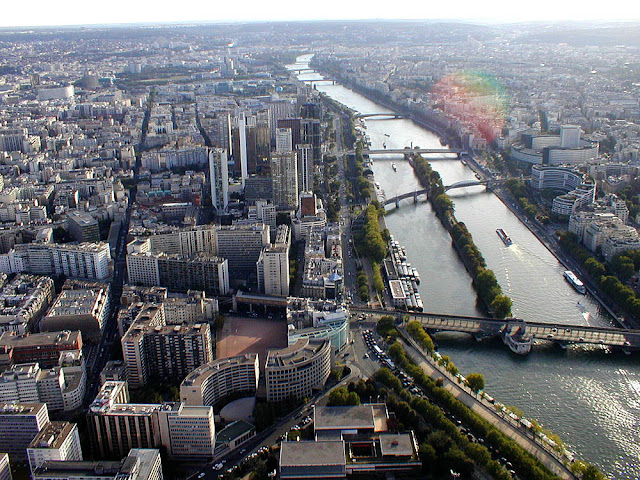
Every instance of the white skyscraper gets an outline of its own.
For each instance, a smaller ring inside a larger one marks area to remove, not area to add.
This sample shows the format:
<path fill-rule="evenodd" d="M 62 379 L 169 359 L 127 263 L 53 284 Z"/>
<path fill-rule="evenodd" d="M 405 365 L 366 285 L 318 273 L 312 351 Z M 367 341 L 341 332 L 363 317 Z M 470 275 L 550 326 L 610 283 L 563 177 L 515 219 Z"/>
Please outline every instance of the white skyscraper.
<path fill-rule="evenodd" d="M 211 186 L 211 192 L 212 204 L 219 213 L 227 209 L 229 196 L 228 193 L 229 188 L 228 169 L 227 151 L 219 148 L 214 148 L 209 150 L 209 167 Z"/>
<path fill-rule="evenodd" d="M 248 166 L 247 149 L 246 126 L 246 118 L 244 112 L 240 112 L 238 119 L 238 131 L 239 135 L 241 172 L 242 187 L 244 188 L 245 184 L 245 181 L 248 176 Z"/>
<path fill-rule="evenodd" d="M 311 144 L 301 144 L 296 146 L 297 158 L 298 163 L 297 167 L 298 171 L 298 192 L 309 192 L 313 191 L 313 152 Z"/>
<path fill-rule="evenodd" d="M 291 152 L 293 150 L 292 137 L 292 132 L 290 128 L 276 128 L 276 152 L 281 153 Z"/>

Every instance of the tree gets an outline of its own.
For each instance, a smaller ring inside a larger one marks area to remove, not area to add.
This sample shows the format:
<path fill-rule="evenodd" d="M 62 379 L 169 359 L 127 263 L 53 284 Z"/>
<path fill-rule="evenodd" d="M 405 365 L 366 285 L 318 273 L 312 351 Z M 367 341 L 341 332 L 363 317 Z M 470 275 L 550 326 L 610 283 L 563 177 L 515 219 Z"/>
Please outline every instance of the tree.
<path fill-rule="evenodd" d="M 503 294 L 498 294 L 495 298 L 491 303 L 491 307 L 498 318 L 504 318 L 511 315 L 512 300 L 507 296 Z"/>
<path fill-rule="evenodd" d="M 485 385 L 485 381 L 483 375 L 479 373 L 471 373 L 467 375 L 467 384 L 472 391 L 477 394 L 479 391 L 484 389 Z"/>
<path fill-rule="evenodd" d="M 394 318 L 393 316 L 386 315 L 381 317 L 377 324 L 376 329 L 381 336 L 387 336 L 390 332 L 390 331 L 395 329 Z"/>
<path fill-rule="evenodd" d="M 360 399 L 358 395 L 355 391 L 350 392 L 344 387 L 338 387 L 330 392 L 328 402 L 328 406 L 351 406 L 360 405 Z"/>
<path fill-rule="evenodd" d="M 419 455 L 422 465 L 423 471 L 430 471 L 437 458 L 436 452 L 432 445 L 428 443 L 422 443 L 419 448 Z"/>

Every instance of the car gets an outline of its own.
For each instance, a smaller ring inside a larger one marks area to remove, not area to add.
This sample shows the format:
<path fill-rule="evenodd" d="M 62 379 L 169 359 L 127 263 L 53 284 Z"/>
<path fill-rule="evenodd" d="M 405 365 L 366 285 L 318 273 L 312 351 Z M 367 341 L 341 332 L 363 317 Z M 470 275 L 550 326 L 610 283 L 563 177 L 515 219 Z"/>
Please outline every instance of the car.
<path fill-rule="evenodd" d="M 202 479 L 205 475 L 205 472 L 200 473 L 197 477 L 198 479 Z"/>

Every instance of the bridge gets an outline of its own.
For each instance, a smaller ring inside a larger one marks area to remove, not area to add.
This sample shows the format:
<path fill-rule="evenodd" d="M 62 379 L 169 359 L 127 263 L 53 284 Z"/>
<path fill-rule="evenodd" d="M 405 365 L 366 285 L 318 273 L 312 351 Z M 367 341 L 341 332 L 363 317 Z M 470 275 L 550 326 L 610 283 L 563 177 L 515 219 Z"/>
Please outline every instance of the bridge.
<path fill-rule="evenodd" d="M 425 189 L 417 190 L 413 192 L 410 192 L 387 199 L 382 203 L 384 207 L 385 206 L 395 204 L 396 208 L 399 208 L 399 202 L 404 199 L 413 198 L 414 203 L 417 203 L 419 196 L 423 195 L 427 195 L 428 191 Z"/>
<path fill-rule="evenodd" d="M 355 115 L 357 119 L 358 118 L 364 119 L 366 118 L 387 117 L 391 117 L 394 119 L 406 118 L 409 116 L 392 112 L 391 112 L 389 113 L 379 113 L 363 114 L 359 114 Z"/>
<path fill-rule="evenodd" d="M 463 188 L 467 187 L 483 185 L 488 186 L 490 182 L 489 180 L 463 180 L 454 183 L 450 185 L 444 187 L 445 192 L 452 189 Z"/>
<path fill-rule="evenodd" d="M 413 198 L 413 203 L 416 204 L 419 196 L 428 195 L 428 190 L 425 189 L 409 192 L 389 198 L 385 198 L 381 205 L 385 206 L 395 204 L 396 208 L 399 208 L 399 202 L 404 199 Z M 460 181 L 444 187 L 445 191 L 453 189 L 482 185 L 488 186 L 493 183 L 493 181 L 485 180 L 470 180 L 466 181 Z"/>
<path fill-rule="evenodd" d="M 377 315 L 387 315 L 408 316 L 410 320 L 419 320 L 425 329 L 433 332 L 444 331 L 461 332 L 471 334 L 478 339 L 488 337 L 501 336 L 506 332 L 510 332 L 519 327 L 523 329 L 533 340 L 542 340 L 555 343 L 564 348 L 571 344 L 581 344 L 600 345 L 630 351 L 640 350 L 640 330 L 567 324 L 531 322 L 516 318 L 498 319 L 483 317 L 463 316 L 433 313 L 408 312 L 403 310 L 387 310 L 364 307 L 350 306 L 351 312 L 370 313 Z"/>
<path fill-rule="evenodd" d="M 432 154 L 457 154 L 458 156 L 467 155 L 467 151 L 460 149 L 442 148 L 438 149 L 430 148 L 407 148 L 403 149 L 364 149 L 361 151 L 362 155 L 390 154 L 411 155 L 419 153 Z M 351 155 L 355 154 L 355 150 L 350 150 L 345 152 L 346 154 Z"/>
<path fill-rule="evenodd" d="M 300 74 L 303 73 L 315 73 L 315 70 L 314 70 L 310 68 L 300 68 L 302 69 L 297 69 L 289 70 L 289 72 Z"/>

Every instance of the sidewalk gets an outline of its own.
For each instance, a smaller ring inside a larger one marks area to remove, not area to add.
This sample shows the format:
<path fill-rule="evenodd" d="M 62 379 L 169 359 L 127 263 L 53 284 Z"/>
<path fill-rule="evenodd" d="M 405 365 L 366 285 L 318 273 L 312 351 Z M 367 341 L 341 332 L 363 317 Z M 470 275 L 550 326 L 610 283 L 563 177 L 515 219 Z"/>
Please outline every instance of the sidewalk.
<path fill-rule="evenodd" d="M 519 424 L 513 424 L 511 419 L 500 416 L 487 401 L 476 397 L 468 388 L 458 383 L 457 379 L 434 361 L 429 355 L 425 354 L 415 341 L 411 338 L 403 327 L 397 327 L 401 333 L 403 346 L 411 359 L 415 362 L 433 379 L 442 378 L 444 388 L 473 411 L 494 426 L 504 434 L 512 439 L 522 448 L 534 456 L 554 474 L 564 479 L 573 480 L 577 478 L 556 456 L 530 436 L 526 432 Z"/>

